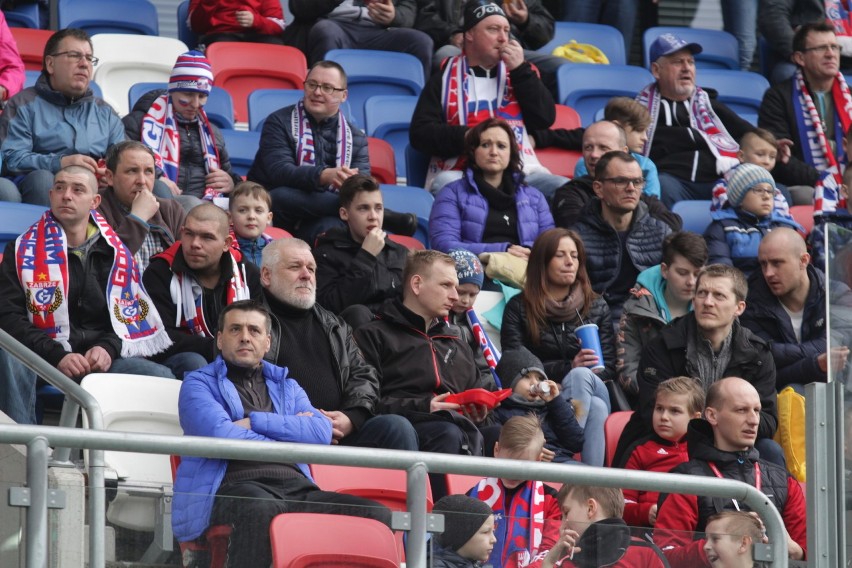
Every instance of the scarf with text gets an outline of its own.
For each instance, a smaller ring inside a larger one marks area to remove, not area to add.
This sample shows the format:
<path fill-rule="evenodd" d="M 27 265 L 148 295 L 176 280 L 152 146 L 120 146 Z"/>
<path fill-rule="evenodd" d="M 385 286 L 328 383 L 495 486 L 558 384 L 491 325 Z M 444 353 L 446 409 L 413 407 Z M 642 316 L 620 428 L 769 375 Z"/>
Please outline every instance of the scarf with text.
<path fill-rule="evenodd" d="M 824 0 L 826 19 L 833 27 L 837 36 L 852 36 L 852 16 L 850 16 L 850 4 L 849 0 Z"/>
<path fill-rule="evenodd" d="M 34 325 L 71 352 L 69 340 L 71 324 L 68 303 L 69 275 L 67 237 L 62 227 L 48 209 L 39 220 L 17 238 L 15 247 L 17 275 L 25 293 L 28 317 Z M 114 331 L 122 342 L 121 357 L 147 357 L 165 350 L 171 343 L 155 306 L 142 285 L 140 273 L 132 254 L 113 229 L 97 211 L 92 210 L 90 214 L 93 224 L 115 253 L 105 292 L 107 303 L 111 308 L 111 323 Z"/>
<path fill-rule="evenodd" d="M 739 163 L 737 156 L 739 145 L 729 133 L 722 122 L 713 110 L 709 95 L 702 88 L 696 87 L 690 101 L 689 109 L 690 127 L 697 130 L 701 135 L 716 158 L 716 172 L 721 175 Z M 637 95 L 636 101 L 648 108 L 651 118 L 648 134 L 648 138 L 642 152 L 645 157 L 649 156 L 660 112 L 661 96 L 656 82 L 648 85 Z"/>
<path fill-rule="evenodd" d="M 180 140 L 179 125 L 175 116 L 169 92 L 156 99 L 143 118 L 142 123 L 141 135 L 142 141 L 154 151 L 156 165 L 173 182 L 178 183 L 180 152 Z M 196 122 L 204 154 L 205 171 L 209 172 L 220 169 L 220 162 L 211 125 L 205 111 L 201 108 Z M 206 188 L 203 196 L 204 200 L 212 200 L 217 197 L 223 197 L 222 193 L 211 188 Z"/>
<path fill-rule="evenodd" d="M 297 165 L 316 165 L 316 156 L 313 132 L 304 107 L 304 103 L 301 99 L 295 106 L 291 113 L 291 133 L 297 144 L 296 153 Z M 338 112 L 338 130 L 336 144 L 336 167 L 350 167 L 353 153 L 353 142 L 351 129 L 342 113 Z M 339 191 L 331 185 L 325 189 L 330 192 Z"/>

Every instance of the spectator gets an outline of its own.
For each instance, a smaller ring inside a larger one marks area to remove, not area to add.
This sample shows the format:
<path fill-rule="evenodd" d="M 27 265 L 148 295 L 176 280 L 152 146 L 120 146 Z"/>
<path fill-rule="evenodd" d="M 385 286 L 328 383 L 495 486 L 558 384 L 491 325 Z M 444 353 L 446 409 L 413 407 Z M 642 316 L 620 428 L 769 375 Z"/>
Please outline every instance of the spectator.
<path fill-rule="evenodd" d="M 172 347 L 158 356 L 157 360 L 170 368 L 179 379 L 187 372 L 200 368 L 215 358 L 215 326 L 224 307 L 238 300 L 261 298 L 262 290 L 258 268 L 251 263 L 243 262 L 240 251 L 232 249 L 227 213 L 211 202 L 194 207 L 186 216 L 179 241 L 160 254 L 152 258 L 143 278 L 146 288 L 151 290 L 154 304 L 163 316 L 169 336 L 173 342 Z"/>
<path fill-rule="evenodd" d="M 546 376 L 556 378 L 561 384 L 565 398 L 576 400 L 578 421 L 586 434 L 582 454 L 583 463 L 602 467 L 604 461 L 603 426 L 611 408 L 608 390 L 602 381 L 614 379 L 615 351 L 609 309 L 603 299 L 592 291 L 586 268 L 587 257 L 583 242 L 576 232 L 557 228 L 544 232 L 533 245 L 527 270 L 527 278 L 523 292 L 509 300 L 505 308 L 501 331 L 501 346 L 506 351 L 526 347 L 543 362 Z M 594 350 L 581 345 L 575 333 L 578 326 L 591 323 L 598 325 L 603 361 L 599 360 Z"/>
<path fill-rule="evenodd" d="M 42 72 L 34 86 L 25 89 L 7 101 L 0 119 L 0 140 L 4 175 L 11 177 L 19 191 L 12 191 L 9 184 L 0 182 L 0 201 L 14 201 L 49 206 L 49 195 L 56 173 L 65 166 L 79 165 L 88 169 L 98 177 L 99 183 L 104 184 L 105 166 L 100 162 L 109 147 L 125 138 L 124 127 L 114 110 L 102 100 L 93 96 L 90 86 L 94 66 L 97 62 L 89 36 L 83 29 L 67 28 L 54 33 L 45 44 Z"/>
<path fill-rule="evenodd" d="M 757 42 L 756 30 L 757 26 L 758 0 L 720 0 L 723 20 L 723 29 L 734 36 L 737 40 L 738 46 L 738 56 L 739 70 L 750 72 Z"/>
<path fill-rule="evenodd" d="M 233 245 L 240 250 L 246 260 L 260 267 L 262 251 L 272 238 L 264 234 L 272 221 L 271 202 L 269 194 L 262 185 L 252 182 L 239 182 L 229 197 L 229 211 L 233 233 Z"/>
<path fill-rule="evenodd" d="M 496 542 L 495 533 L 495 517 L 490 508 L 484 502 L 466 495 L 447 495 L 435 503 L 432 512 L 444 516 L 444 532 L 434 535 L 435 547 L 427 564 L 433 568 L 480 568 L 489 557 Z"/>
<path fill-rule="evenodd" d="M 22 90 L 25 80 L 25 67 L 17 47 L 16 42 L 10 30 L 4 15 L 0 11 L 0 104 L 4 104 L 10 98 Z"/>
<path fill-rule="evenodd" d="M 463 249 L 456 249 L 447 253 L 454 259 L 458 281 L 456 288 L 458 298 L 454 303 L 448 315 L 448 322 L 458 327 L 463 339 L 470 347 L 474 355 L 476 365 L 482 375 L 485 371 L 496 375 L 497 355 L 481 324 L 475 331 L 475 323 L 479 321 L 473 308 L 484 283 L 485 276 L 483 267 L 479 259 L 475 254 Z"/>
<path fill-rule="evenodd" d="M 698 419 L 690 422 L 688 432 L 689 461 L 674 468 L 673 473 L 732 479 L 748 483 L 762 491 L 781 514 L 787 533 L 787 546 L 789 557 L 794 560 L 804 560 L 806 553 L 806 516 L 804 496 L 798 483 L 784 468 L 761 457 L 755 446 L 763 416 L 761 397 L 752 384 L 740 378 L 728 377 L 713 384 L 707 392 L 704 420 Z M 672 493 L 661 497 L 653 539 L 664 550 L 672 568 L 693 568 L 699 566 L 710 566 L 703 540 L 693 540 L 692 532 L 704 532 L 709 516 L 721 507 L 725 510 L 741 510 L 745 506 L 732 499 L 725 502 L 714 498 Z"/>
<path fill-rule="evenodd" d="M 804 239 L 792 229 L 778 228 L 765 236 L 761 242 L 758 253 L 760 272 L 755 272 L 749 280 L 749 292 L 746 309 L 741 318 L 742 324 L 770 344 L 777 371 L 775 388 L 779 391 L 790 384 L 797 385 L 799 391 L 803 393 L 803 385 L 812 382 L 826 382 L 827 362 L 826 294 L 831 297 L 831 306 L 852 306 L 852 290 L 837 281 L 827 281 L 822 271 L 811 265 Z M 843 368 L 849 351 L 847 347 L 839 347 L 833 351 L 835 371 Z M 840 333 L 844 321 L 833 321 L 833 333 Z"/>
<path fill-rule="evenodd" d="M 648 206 L 639 198 L 645 183 L 640 166 L 631 155 L 624 152 L 617 151 L 604 154 L 595 165 L 595 180 L 592 185 L 597 197 L 584 207 L 581 217 L 573 227 L 589 249 L 587 269 L 593 290 L 602 296 L 608 305 L 614 319 L 620 319 L 623 304 L 626 299 L 640 272 L 658 264 L 662 259 L 662 241 L 671 231 L 671 227 L 661 220 L 650 216 Z"/>
<path fill-rule="evenodd" d="M 2 292 L 0 296 L 0 327 L 68 377 L 78 380 L 92 372 L 130 373 L 174 378 L 167 368 L 141 358 L 161 352 L 171 343 L 165 333 L 163 321 L 143 286 L 132 253 L 120 240 L 113 229 L 96 210 L 100 201 L 94 172 L 83 166 L 68 166 L 57 172 L 55 184 L 48 194 L 52 205 L 40 219 L 15 240 L 7 244 L 0 269 Z M 0 365 L 6 384 L 0 391 L 0 409 L 18 423 L 35 424 L 36 375 L 4 351 L 0 351 Z"/>
<path fill-rule="evenodd" d="M 761 521 L 752 514 L 744 511 L 723 511 L 709 517 L 705 529 L 705 538 L 704 551 L 710 565 L 720 565 L 726 568 L 750 568 L 759 567 L 764 564 L 754 562 L 753 553 L 754 544 L 762 543 L 765 537 L 765 532 Z"/>
<path fill-rule="evenodd" d="M 262 305 L 252 301 L 238 301 L 224 308 L 219 316 L 217 342 L 220 353 L 213 363 L 189 374 L 182 385 L 178 402 L 181 426 L 186 435 L 229 439 L 316 444 L 330 444 L 333 438 L 333 423 L 311 404 L 302 388 L 288 376 L 287 369 L 264 362 L 263 358 L 271 343 L 271 316 Z M 227 524 L 234 528 L 228 542 L 228 558 L 238 558 L 241 565 L 269 566 L 272 560 L 268 525 L 279 513 L 300 512 L 364 516 L 390 525 L 390 511 L 379 503 L 360 497 L 321 490 L 314 484 L 307 464 L 254 461 L 242 461 L 200 457 L 184 457 L 177 471 L 175 482 L 173 529 L 178 542 L 186 542 L 199 538 L 210 525 Z"/>
<path fill-rule="evenodd" d="M 708 255 L 706 243 L 702 237 L 694 233 L 684 231 L 669 234 L 663 242 L 661 263 L 643 271 L 638 275 L 636 285 L 625 302 L 618 335 L 617 368 L 620 384 L 627 395 L 634 398 L 638 395 L 637 375 L 641 356 L 647 346 L 667 324 L 691 311 L 696 281 L 701 268 L 706 264 Z"/>
<path fill-rule="evenodd" d="M 660 36 L 652 43 L 650 50 L 651 71 L 656 81 L 643 89 L 635 99 L 648 108 L 652 118 L 644 155 L 652 159 L 659 170 L 662 202 L 670 209 L 676 202 L 686 199 L 710 199 L 714 181 L 718 176 L 737 164 L 738 139 L 753 127 L 722 103 L 711 97 L 710 93 L 696 86 L 696 72 L 694 54 L 702 52 L 702 47 L 695 43 L 689 43 L 673 34 L 668 33 Z"/>
<path fill-rule="evenodd" d="M 171 199 L 162 199 L 154 196 L 153 189 L 156 168 L 153 151 L 147 146 L 138 141 L 122 141 L 111 147 L 106 158 L 106 187 L 102 192 L 98 211 L 115 230 L 117 234 L 133 254 L 140 271 L 144 272 L 152 257 L 164 251 L 174 244 L 184 222 L 186 214 L 181 206 Z"/>
<path fill-rule="evenodd" d="M 432 157 L 425 186 L 435 194 L 447 184 L 463 176 L 465 140 L 467 130 L 488 118 L 495 117 L 505 119 L 515 132 L 519 143 L 527 183 L 549 196 L 568 179 L 551 174 L 537 161 L 527 131 L 548 128 L 556 118 L 553 98 L 529 62 L 524 61 L 523 50 L 518 42 L 510 37 L 510 22 L 503 9 L 488 0 L 472 0 L 465 4 L 463 29 L 464 41 L 463 54 L 446 60 L 442 73 L 432 75 L 420 96 L 411 123 L 410 140 L 413 147 Z"/>
<path fill-rule="evenodd" d="M 285 20 L 281 3 L 275 0 L 191 0 L 189 8 L 189 24 L 193 32 L 199 35 L 199 44 L 207 46 L 219 41 L 232 42 L 236 41 L 257 43 L 284 44 L 282 34 L 285 27 Z"/>
<path fill-rule="evenodd" d="M 595 2 L 577 2 L 573 0 L 561 0 L 561 21 L 592 23 L 608 25 L 614 27 L 622 34 L 625 44 L 625 54 L 631 54 L 632 40 L 638 8 L 638 0 L 603 0 Z"/>
<path fill-rule="evenodd" d="M 507 252 L 524 259 L 529 257 L 529 248 L 541 232 L 554 227 L 553 219 L 544 195 L 535 188 L 525 184 L 520 155 L 514 132 L 507 122 L 496 118 L 487 118 L 467 132 L 465 139 L 465 155 L 467 166 L 461 179 L 451 182 L 437 195 L 430 217 L 430 238 L 432 248 L 445 252 L 460 248 L 479 254 L 486 252 Z"/>
<path fill-rule="evenodd" d="M 266 359 L 286 369 L 305 391 L 311 403 L 333 422 L 332 439 L 335 444 L 417 451 L 417 436 L 411 424 L 401 416 L 391 415 L 376 416 L 379 396 L 379 380 L 375 369 L 366 363 L 352 336 L 350 327 L 330 312 L 316 304 L 316 265 L 308 243 L 297 239 L 280 239 L 271 243 L 264 251 L 264 262 L 261 269 L 261 280 L 272 317 L 272 348 L 267 352 Z"/>
<path fill-rule="evenodd" d="M 223 138 L 217 126 L 210 123 L 204 108 L 213 85 L 213 75 L 209 60 L 199 51 L 190 51 L 179 56 L 173 68 L 167 91 L 159 90 L 151 91 L 138 100 L 130 114 L 124 117 L 123 122 L 129 138 L 142 141 L 154 150 L 161 187 L 156 194 L 163 196 L 175 195 L 187 211 L 200 203 L 202 199 L 210 200 L 229 194 L 241 179 L 232 169 Z"/>

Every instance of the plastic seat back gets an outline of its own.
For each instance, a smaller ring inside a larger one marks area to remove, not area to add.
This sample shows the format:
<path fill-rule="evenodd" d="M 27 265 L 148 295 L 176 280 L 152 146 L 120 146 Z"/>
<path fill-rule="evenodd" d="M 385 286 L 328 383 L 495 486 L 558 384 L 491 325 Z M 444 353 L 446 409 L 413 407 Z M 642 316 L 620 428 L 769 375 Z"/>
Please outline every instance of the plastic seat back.
<path fill-rule="evenodd" d="M 3 202 L 0 208 L 0 252 L 5 251 L 5 246 L 10 240 L 14 240 L 32 225 L 43 215 L 47 208 L 42 206 L 21 203 Z"/>
<path fill-rule="evenodd" d="M 716 90 L 718 94 L 718 99 L 743 118 L 756 125 L 756 120 L 764 94 L 770 85 L 766 78 L 756 73 L 736 70 L 718 69 L 703 69 L 698 76 L 698 81 L 702 87 L 708 87 Z"/>
<path fill-rule="evenodd" d="M 370 137 L 368 140 L 368 149 L 371 175 L 381 184 L 395 185 L 397 176 L 395 158 L 393 149 L 386 141 Z"/>
<path fill-rule="evenodd" d="M 47 41 L 53 33 L 49 30 L 22 28 L 11 28 L 11 32 L 14 38 L 26 70 L 31 70 L 40 72 L 42 68 L 44 49 Z"/>
<path fill-rule="evenodd" d="M 586 127 L 594 121 L 595 113 L 606 105 L 610 98 L 617 96 L 626 96 L 633 98 L 643 88 L 655 80 L 648 70 L 634 66 L 567 64 L 558 68 L 557 77 L 559 101 L 577 111 Z"/>
<path fill-rule="evenodd" d="M 419 97 L 411 95 L 378 95 L 368 99 L 365 104 L 365 113 L 366 129 L 368 136 L 383 139 L 392 146 L 396 158 L 397 172 L 400 177 L 407 178 L 405 154 L 409 141 L 409 132 L 412 116 Z"/>
<path fill-rule="evenodd" d="M 21 28 L 40 29 L 40 23 L 39 2 L 33 2 L 31 3 L 18 3 L 12 7 L 4 7 L 3 11 L 7 24 L 11 28 L 16 27 Z"/>
<path fill-rule="evenodd" d="M 247 100 L 250 93 L 258 89 L 302 89 L 307 72 L 307 64 L 304 54 L 295 47 L 243 42 L 216 42 L 207 48 L 206 54 L 213 68 L 215 84 L 227 90 L 232 96 L 237 122 L 244 122 L 248 120 Z"/>
<path fill-rule="evenodd" d="M 192 31 L 188 21 L 189 13 L 189 0 L 183 0 L 177 7 L 177 27 L 178 39 L 185 43 L 188 47 L 193 48 L 198 45 L 198 36 Z"/>
<path fill-rule="evenodd" d="M 574 40 L 578 43 L 594 45 L 605 54 L 611 65 L 627 65 L 624 37 L 619 30 L 611 26 L 602 24 L 556 21 L 555 25 L 554 36 L 552 40 L 535 51 L 542 53 L 551 54 L 555 48 Z"/>
<path fill-rule="evenodd" d="M 239 175 L 245 177 L 253 163 L 259 147 L 260 137 L 260 132 L 223 129 L 221 130 L 232 168 Z"/>
<path fill-rule="evenodd" d="M 317 486 L 323 490 L 360 496 L 377 501 L 394 511 L 407 511 L 406 503 L 407 495 L 406 472 L 401 470 L 366 468 L 320 464 L 312 464 L 311 469 L 312 475 Z M 427 480 L 426 486 L 427 494 L 427 511 L 431 511 L 432 505 L 432 499 L 431 488 Z"/>
<path fill-rule="evenodd" d="M 551 173 L 571 178 L 574 176 L 574 170 L 578 161 L 582 159 L 582 152 L 555 147 L 535 148 L 536 155 L 539 160 Z M 573 108 L 560 104 L 556 104 L 556 119 L 551 128 L 556 129 L 574 129 L 581 126 L 581 118 Z"/>
<path fill-rule="evenodd" d="M 612 413 L 606 418 L 604 426 L 605 440 L 605 466 L 611 466 L 619 439 L 627 423 L 631 417 L 634 411 L 617 411 Z"/>
<path fill-rule="evenodd" d="M 428 222 L 434 198 L 430 192 L 420 187 L 389 185 L 382 184 L 381 188 L 383 196 L 384 207 L 397 212 L 414 213 L 418 218 L 418 228 L 413 236 L 421 242 L 427 249 L 429 245 Z"/>
<path fill-rule="evenodd" d="M 813 215 L 814 209 L 812 205 L 798 205 L 790 207 L 790 213 L 794 220 L 802 226 L 808 235 L 813 230 L 814 224 L 814 219 Z"/>
<path fill-rule="evenodd" d="M 267 117 L 274 112 L 288 106 L 293 105 L 303 98 L 304 94 L 304 89 L 259 89 L 252 92 L 248 97 L 247 108 L 248 106 L 248 115 L 249 129 L 253 131 L 261 131 Z"/>
<path fill-rule="evenodd" d="M 711 222 L 710 212 L 711 200 L 684 200 L 678 202 L 673 206 L 672 211 L 680 216 L 683 222 L 683 230 L 691 231 L 702 235 Z"/>
<path fill-rule="evenodd" d="M 113 33 L 158 36 L 159 32 L 157 10 L 153 3 L 148 0 L 58 0 L 58 18 L 59 29 L 70 28 L 82 28 L 91 36 L 101 33 Z M 104 53 L 98 53 L 97 57 L 101 57 Z"/>
<path fill-rule="evenodd" d="M 645 67 L 650 68 L 650 48 L 653 42 L 661 35 L 668 33 L 674 34 L 687 42 L 700 44 L 703 49 L 702 53 L 695 55 L 696 67 L 700 69 L 724 69 L 739 70 L 739 52 L 737 40 L 733 35 L 726 31 L 673 26 L 661 26 L 648 28 L 643 35 L 643 54 Z"/>

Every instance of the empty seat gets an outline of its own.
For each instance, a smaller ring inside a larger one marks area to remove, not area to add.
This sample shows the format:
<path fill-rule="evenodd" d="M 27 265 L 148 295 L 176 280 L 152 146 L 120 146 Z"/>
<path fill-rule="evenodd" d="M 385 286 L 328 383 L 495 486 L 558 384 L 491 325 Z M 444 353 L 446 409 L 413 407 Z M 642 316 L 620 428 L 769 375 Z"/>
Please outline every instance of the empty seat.
<path fill-rule="evenodd" d="M 304 89 L 259 89 L 252 92 L 248 97 L 248 121 L 250 130 L 261 131 L 266 118 L 274 112 L 282 108 L 295 104 L 304 97 Z"/>
<path fill-rule="evenodd" d="M 552 40 L 537 50 L 537 52 L 551 54 L 555 48 L 574 40 L 578 43 L 584 43 L 593 45 L 602 51 L 607 57 L 611 65 L 627 65 L 624 37 L 619 30 L 611 26 L 602 24 L 556 21 L 554 35 Z"/>
<path fill-rule="evenodd" d="M 188 21 L 189 11 L 189 0 L 183 0 L 177 7 L 177 27 L 178 39 L 180 40 L 192 48 L 198 45 L 198 36 L 192 31 Z"/>
<path fill-rule="evenodd" d="M 582 159 L 582 152 L 554 147 L 535 148 L 536 156 L 540 162 L 554 174 L 572 178 L 574 174 L 574 170 L 577 162 Z M 551 128 L 556 129 L 574 129 L 581 126 L 581 120 L 576 111 L 568 106 L 556 104 L 556 119 Z"/>
<path fill-rule="evenodd" d="M 39 2 L 33 2 L 31 3 L 18 3 L 12 6 L 4 6 L 3 11 L 7 23 L 10 28 L 16 27 L 21 28 L 40 29 L 40 23 Z"/>
<path fill-rule="evenodd" d="M 252 131 L 241 131 L 226 129 L 222 129 L 221 132 L 225 142 L 225 146 L 229 156 L 232 169 L 239 175 L 245 177 L 253 162 L 258 150 L 260 139 L 260 133 Z"/>
<path fill-rule="evenodd" d="M 389 143 L 393 148 L 396 160 L 398 175 L 403 178 L 407 178 L 407 173 L 405 165 L 405 152 L 409 142 L 409 130 L 413 113 L 419 97 L 411 95 L 377 95 L 369 98 L 365 104 L 365 113 L 366 129 L 368 136 L 382 139 Z"/>
<path fill-rule="evenodd" d="M 371 175 L 377 179 L 382 184 L 396 185 L 396 168 L 394 152 L 392 147 L 386 142 L 377 138 L 368 137 L 368 149 Z"/>
<path fill-rule="evenodd" d="M 736 70 L 720 69 L 702 69 L 696 78 L 701 87 L 708 87 L 716 90 L 718 94 L 718 99 L 743 118 L 756 125 L 760 106 L 765 92 L 770 86 L 766 78 L 756 73 Z"/>
<path fill-rule="evenodd" d="M 233 104 L 229 93 L 222 88 L 214 86 L 211 91 L 204 109 L 210 122 L 222 129 L 234 129 L 234 119 Z M 139 99 L 147 93 L 153 90 L 163 89 L 167 89 L 169 83 L 147 82 L 134 84 L 129 88 L 128 95 L 129 108 L 132 112 L 134 106 Z"/>
<path fill-rule="evenodd" d="M 47 41 L 54 32 L 47 30 L 23 28 L 10 28 L 16 43 L 26 70 L 41 71 L 43 63 L 43 55 L 45 46 Z"/>
<path fill-rule="evenodd" d="M 661 35 L 667 33 L 674 34 L 689 43 L 697 43 L 703 47 L 702 53 L 695 55 L 696 67 L 702 69 L 724 69 L 739 70 L 739 55 L 737 39 L 726 31 L 683 27 L 653 27 L 646 30 L 643 35 L 643 51 L 645 67 L 650 68 L 650 46 Z"/>
<path fill-rule="evenodd" d="M 70 28 L 82 28 L 91 36 L 102 33 L 110 33 L 133 34 L 155 36 L 159 34 L 157 11 L 153 3 L 148 0 L 58 0 L 58 19 L 59 29 Z M 104 54 L 98 54 L 99 58 Z"/>
<path fill-rule="evenodd" d="M 418 228 L 413 236 L 422 242 L 425 247 L 429 248 L 428 222 L 434 198 L 430 192 L 420 187 L 389 185 L 381 185 L 384 207 L 397 212 L 414 213 L 418 218 Z"/>
<path fill-rule="evenodd" d="M 680 216 L 683 222 L 683 230 L 691 231 L 702 235 L 712 220 L 710 214 L 711 200 L 684 200 L 676 203 L 672 209 L 672 211 Z"/>
<path fill-rule="evenodd" d="M 215 84 L 227 90 L 231 95 L 234 104 L 236 120 L 245 123 L 248 119 L 247 100 L 250 93 L 258 89 L 302 89 L 307 71 L 307 64 L 304 54 L 295 47 L 243 42 L 216 42 L 207 48 L 206 54 L 212 65 Z"/>
<path fill-rule="evenodd" d="M 594 121 L 595 113 L 606 105 L 610 98 L 617 96 L 627 96 L 632 98 L 654 79 L 648 70 L 634 66 L 567 64 L 560 67 L 557 72 L 559 102 L 572 108 L 580 115 L 583 125 L 587 126 Z"/>
<path fill-rule="evenodd" d="M 47 207 L 22 203 L 2 202 L 2 206 L 0 206 L 0 252 L 4 251 L 6 245 L 10 240 L 14 240 L 39 219 L 47 209 Z"/>

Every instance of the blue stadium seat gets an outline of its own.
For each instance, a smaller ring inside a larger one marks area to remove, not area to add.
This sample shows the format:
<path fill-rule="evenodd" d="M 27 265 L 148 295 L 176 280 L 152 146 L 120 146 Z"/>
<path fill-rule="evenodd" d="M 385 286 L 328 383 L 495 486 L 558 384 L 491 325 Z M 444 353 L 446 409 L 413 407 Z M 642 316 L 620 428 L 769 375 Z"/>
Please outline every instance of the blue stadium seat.
<path fill-rule="evenodd" d="M 344 49 L 334 49 L 326 53 L 326 59 L 339 63 L 346 70 L 348 81 L 348 102 L 350 119 L 360 128 L 365 128 L 365 102 L 371 97 L 377 95 L 419 95 L 425 83 L 422 64 L 414 56 L 405 53 L 370 50 Z"/>
<path fill-rule="evenodd" d="M 405 162 L 405 152 L 409 142 L 409 131 L 411 119 L 419 97 L 407 95 L 380 95 L 369 98 L 365 105 L 365 113 L 366 127 L 368 136 L 383 139 L 393 147 L 396 160 L 398 176 L 407 177 Z"/>
<path fill-rule="evenodd" d="M 259 89 L 254 91 L 249 95 L 247 104 L 248 108 L 249 129 L 253 131 L 261 131 L 266 118 L 274 112 L 280 109 L 297 103 L 304 95 L 304 91 L 300 89 Z"/>
<path fill-rule="evenodd" d="M 58 8 L 59 28 L 82 28 L 92 35 L 99 33 L 118 33 L 159 36 L 158 18 L 156 8 L 149 0 L 59 0 Z"/>
<path fill-rule="evenodd" d="M 397 212 L 417 214 L 418 220 L 418 228 L 413 236 L 429 249 L 428 222 L 434 198 L 429 191 L 419 187 L 404 186 L 381 184 L 384 207 Z"/>
<path fill-rule="evenodd" d="M 683 230 L 691 231 L 702 235 L 712 220 L 710 214 L 711 200 L 684 200 L 678 202 L 673 206 L 672 211 L 680 216 L 683 222 Z"/>
<path fill-rule="evenodd" d="M 185 43 L 188 47 L 193 48 L 198 45 L 198 37 L 191 29 L 188 22 L 189 10 L 189 0 L 185 0 L 177 6 L 177 25 L 178 39 Z"/>
<path fill-rule="evenodd" d="M 0 208 L 0 251 L 4 250 L 6 245 L 10 240 L 14 240 L 40 218 L 47 208 L 42 206 L 21 203 L 3 202 Z"/>
<path fill-rule="evenodd" d="M 624 38 L 620 31 L 609 25 L 586 23 L 556 21 L 555 26 L 554 39 L 535 51 L 542 53 L 551 54 L 555 48 L 574 40 L 580 43 L 584 43 L 593 45 L 602 51 L 607 57 L 611 65 L 627 65 Z"/>
<path fill-rule="evenodd" d="M 410 186 L 421 188 L 425 188 L 425 181 L 427 176 L 427 172 L 430 161 L 430 157 L 416 149 L 409 144 L 406 148 L 405 155 L 406 183 Z"/>
<path fill-rule="evenodd" d="M 233 170 L 240 176 L 245 176 L 253 163 L 259 146 L 260 136 L 260 132 L 248 131 L 241 131 L 226 129 L 221 130 Z"/>
<path fill-rule="evenodd" d="M 610 98 L 617 96 L 635 97 L 639 91 L 654 80 L 650 72 L 642 67 L 622 65 L 603 65 L 567 64 L 560 67 L 557 72 L 557 79 L 560 103 L 575 109 L 586 126 L 594 122 L 596 112 L 607 104 Z"/>
<path fill-rule="evenodd" d="M 643 35 L 643 59 L 646 67 L 650 68 L 649 52 L 651 44 L 662 34 L 671 33 L 690 43 L 697 43 L 703 47 L 702 53 L 695 55 L 696 67 L 700 69 L 724 69 L 739 70 L 739 54 L 737 40 L 733 35 L 725 31 L 682 27 L 667 27 L 653 27 L 646 30 Z"/>
<path fill-rule="evenodd" d="M 229 93 L 222 88 L 214 86 L 206 103 L 204 109 L 210 121 L 221 129 L 234 129 L 234 115 L 233 104 Z M 153 90 L 164 89 L 168 87 L 167 83 L 149 82 L 133 84 L 128 91 L 129 107 L 132 110 L 137 101 L 147 93 Z"/>
<path fill-rule="evenodd" d="M 759 74 L 750 72 L 720 69 L 703 69 L 697 75 L 697 81 L 700 86 L 715 89 L 718 93 L 718 99 L 742 117 L 756 125 L 756 118 L 765 92 L 770 86 L 766 78 Z"/>
<path fill-rule="evenodd" d="M 40 28 L 40 22 L 39 3 L 34 2 L 32 3 L 19 3 L 13 7 L 3 7 L 3 13 L 9 27 L 16 27 L 36 29 Z"/>

